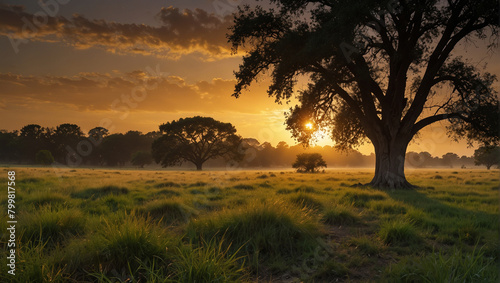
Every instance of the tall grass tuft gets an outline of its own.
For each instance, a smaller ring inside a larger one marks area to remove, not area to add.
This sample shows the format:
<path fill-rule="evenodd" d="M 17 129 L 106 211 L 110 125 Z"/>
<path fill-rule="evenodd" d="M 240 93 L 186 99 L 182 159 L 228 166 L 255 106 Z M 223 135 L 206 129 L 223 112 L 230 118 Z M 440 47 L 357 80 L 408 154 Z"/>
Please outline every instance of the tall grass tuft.
<path fill-rule="evenodd" d="M 259 203 L 243 209 L 223 211 L 213 216 L 199 219 L 190 222 L 187 228 L 187 234 L 190 239 L 199 243 L 199 238 L 212 238 L 224 234 L 227 242 L 232 244 L 232 248 L 244 246 L 242 252 L 247 256 L 254 267 L 261 263 L 265 262 L 271 265 L 289 260 L 311 251 L 318 245 L 315 239 L 320 233 L 321 225 L 309 209 L 300 209 L 294 206 L 287 206 L 282 202 L 278 201 L 273 203 Z"/>
<path fill-rule="evenodd" d="M 255 188 L 254 186 L 246 184 L 236 184 L 238 185 L 234 185 L 233 188 L 240 190 L 254 190 Z"/>
<path fill-rule="evenodd" d="M 234 252 L 230 252 L 230 246 L 224 244 L 224 235 L 220 240 L 216 241 L 214 237 L 208 242 L 202 239 L 200 246 L 196 247 L 188 246 L 184 246 L 176 249 L 176 255 L 171 266 L 173 269 L 173 280 L 176 282 L 241 282 L 246 276 L 246 271 L 243 263 L 239 263 L 240 257 L 237 256 L 239 249 Z"/>
<path fill-rule="evenodd" d="M 363 236 L 361 237 L 354 237 L 349 240 L 349 245 L 352 246 L 356 247 L 359 251 L 365 255 L 371 256 L 376 255 L 380 252 L 381 249 L 379 244 L 377 240 L 370 238 L 372 237 Z"/>
<path fill-rule="evenodd" d="M 355 214 L 351 208 L 343 205 L 333 205 L 326 208 L 322 218 L 323 222 L 330 225 L 350 225 L 356 223 L 360 220 Z"/>
<path fill-rule="evenodd" d="M 374 201 L 370 203 L 370 207 L 374 210 L 382 213 L 393 214 L 405 214 L 406 212 L 406 208 L 402 205 L 393 200 L 383 200 L 379 201 Z"/>
<path fill-rule="evenodd" d="M 383 195 L 379 194 L 360 193 L 352 192 L 346 192 L 342 197 L 340 200 L 340 203 L 351 205 L 358 207 L 367 207 L 370 200 L 384 200 L 385 198 Z"/>
<path fill-rule="evenodd" d="M 497 264 L 495 263 L 494 259 L 485 257 L 483 253 L 482 249 L 477 250 L 477 245 L 471 253 L 464 252 L 456 249 L 449 255 L 440 252 L 430 254 L 420 259 L 416 260 L 413 258 L 407 258 L 399 263 L 390 267 L 386 272 L 386 279 L 390 282 L 499 282 L 499 276 Z"/>
<path fill-rule="evenodd" d="M 93 279 L 92 281 L 111 283 L 118 282 L 132 282 L 137 283 L 141 282 L 156 283 L 165 283 L 176 282 L 171 279 L 172 275 L 167 262 L 160 258 L 154 258 L 150 261 L 145 262 L 137 258 L 138 266 L 135 270 L 129 264 L 126 270 L 122 269 L 121 273 L 114 272 L 113 274 L 105 274 L 102 270 L 95 272 L 89 272 L 88 276 Z"/>
<path fill-rule="evenodd" d="M 31 242 L 20 245 L 17 247 L 15 275 L 12 275 L 7 273 L 10 268 L 5 264 L 0 265 L 0 282 L 57 282 L 55 283 L 71 282 L 70 274 L 67 271 L 65 266 L 58 263 L 49 255 L 47 244 L 48 243 L 47 242 Z"/>
<path fill-rule="evenodd" d="M 69 201 L 69 198 L 59 193 L 52 192 L 46 191 L 39 191 L 30 194 L 29 197 L 26 198 L 25 203 L 27 204 L 31 204 L 37 208 L 38 207 L 50 204 L 53 206 L 56 204 L 60 204 Z"/>
<path fill-rule="evenodd" d="M 119 272 L 128 268 L 135 270 L 140 266 L 140 262 L 151 262 L 154 258 L 167 259 L 167 250 L 175 248 L 178 244 L 176 240 L 167 234 L 157 225 L 146 219 L 130 214 L 112 221 L 103 220 L 103 222 L 95 228 L 96 232 L 88 236 L 82 240 L 75 240 L 66 250 L 65 262 L 73 269 L 82 269 L 86 271 L 100 271 L 105 274 L 112 272 Z"/>
<path fill-rule="evenodd" d="M 323 204 L 319 201 L 317 200 L 313 197 L 308 194 L 303 192 L 299 192 L 299 193 L 291 197 L 290 200 L 293 203 L 302 207 L 319 210 L 323 207 Z"/>
<path fill-rule="evenodd" d="M 75 192 L 71 194 L 71 197 L 75 198 L 90 199 L 95 199 L 103 197 L 109 195 L 117 195 L 128 194 L 129 192 L 128 188 L 115 186 L 113 185 L 107 185 L 109 186 L 105 186 L 96 188 L 88 188 L 81 191 Z"/>
<path fill-rule="evenodd" d="M 295 193 L 296 192 L 313 193 L 317 191 L 316 190 L 315 188 L 310 186 L 306 186 L 302 185 L 303 186 L 300 186 L 294 189 Z"/>
<path fill-rule="evenodd" d="M 166 199 L 157 200 L 147 203 L 143 209 L 139 210 L 143 213 L 161 221 L 168 224 L 184 222 L 187 222 L 191 216 L 196 211 L 192 208 L 178 201 Z"/>
<path fill-rule="evenodd" d="M 166 182 L 155 184 L 154 187 L 157 188 L 174 187 L 181 187 L 181 185 L 180 184 L 169 181 L 170 182 Z"/>
<path fill-rule="evenodd" d="M 387 244 L 393 244 L 402 246 L 406 246 L 420 242 L 420 238 L 415 228 L 412 223 L 401 219 L 394 219 L 396 220 L 388 221 L 382 223 L 379 231 L 379 235 L 383 242 Z"/>
<path fill-rule="evenodd" d="M 57 243 L 61 243 L 66 237 L 69 237 L 83 234 L 85 230 L 85 218 L 79 209 L 61 209 L 59 210 L 46 206 L 34 213 L 26 214 L 22 216 L 20 223 L 24 232 L 21 239 L 23 243 L 33 242 L 34 243 L 46 243 L 50 246 Z"/>
<path fill-rule="evenodd" d="M 165 189 L 155 192 L 155 195 L 162 195 L 170 197 L 175 196 L 180 196 L 181 194 L 179 192 L 168 189 Z"/>

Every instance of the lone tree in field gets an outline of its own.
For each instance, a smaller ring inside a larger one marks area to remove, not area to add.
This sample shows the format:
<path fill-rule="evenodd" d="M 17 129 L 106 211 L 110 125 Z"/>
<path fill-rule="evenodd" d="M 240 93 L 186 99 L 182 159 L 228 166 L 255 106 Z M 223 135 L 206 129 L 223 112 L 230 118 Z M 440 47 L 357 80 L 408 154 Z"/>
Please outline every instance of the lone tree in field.
<path fill-rule="evenodd" d="M 41 150 L 37 152 L 35 158 L 36 163 L 44 165 L 52 165 L 50 164 L 54 163 L 54 158 L 49 150 Z"/>
<path fill-rule="evenodd" d="M 376 156 L 375 175 L 369 185 L 386 188 L 412 188 L 405 178 L 404 162 L 407 145 L 423 127 L 445 119 L 450 122 L 448 129 L 452 137 L 491 143 L 499 140 L 499 104 L 496 91 L 491 88 L 497 77 L 488 73 L 481 73 L 473 64 L 452 52 L 460 42 L 487 38 L 491 46 L 496 45 L 498 40 L 499 10 L 497 1 L 491 0 L 419 0 L 383 1 L 355 0 L 317 1 L 295 0 L 270 0 L 276 7 L 272 9 L 242 7 L 238 12 L 228 37 L 235 53 L 240 47 L 249 50 L 235 75 L 237 80 L 233 96 L 238 97 L 261 73 L 268 72 L 273 79 L 267 93 L 278 101 L 287 101 L 293 95 L 298 81 L 309 79 L 308 87 L 298 90 L 299 105 L 291 109 L 287 116 L 287 127 L 298 141 L 307 144 L 315 137 L 313 129 L 327 130 L 340 148 L 347 149 L 368 140 L 373 144 Z"/>
<path fill-rule="evenodd" d="M 134 166 L 137 166 L 141 168 L 144 168 L 144 165 L 152 164 L 153 160 L 152 156 L 150 152 L 143 151 L 139 151 L 137 152 L 136 152 L 132 155 L 131 162 Z"/>
<path fill-rule="evenodd" d="M 494 165 L 500 166 L 500 147 L 498 146 L 483 146 L 474 151 L 474 159 L 475 165 L 484 165 L 486 166 L 488 170 Z"/>
<path fill-rule="evenodd" d="M 327 167 L 326 163 L 323 159 L 320 153 L 303 153 L 302 154 L 298 154 L 296 160 L 292 165 L 293 168 L 296 168 L 298 172 L 307 172 L 312 173 L 316 172 L 320 169 L 318 168 Z"/>
<path fill-rule="evenodd" d="M 213 118 L 196 116 L 191 118 L 184 118 L 164 124 L 160 125 L 159 130 L 164 135 L 153 142 L 152 149 L 152 154 L 156 162 L 161 163 L 163 167 L 180 165 L 185 161 L 191 162 L 196 166 L 197 170 L 202 170 L 202 166 L 207 160 L 218 157 L 233 158 L 239 158 L 238 147 L 241 142 L 241 138 L 235 134 L 236 130 L 233 125 L 214 120 Z"/>

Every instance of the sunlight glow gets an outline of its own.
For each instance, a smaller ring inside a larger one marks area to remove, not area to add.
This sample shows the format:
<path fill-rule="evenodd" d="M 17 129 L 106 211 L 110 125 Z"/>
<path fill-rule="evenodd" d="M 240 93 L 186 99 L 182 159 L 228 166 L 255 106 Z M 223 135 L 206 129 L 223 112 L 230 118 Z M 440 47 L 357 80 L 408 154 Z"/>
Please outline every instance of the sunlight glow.
<path fill-rule="evenodd" d="M 311 130 L 313 129 L 313 127 L 312 123 L 308 122 L 310 123 L 305 124 L 306 129 Z"/>

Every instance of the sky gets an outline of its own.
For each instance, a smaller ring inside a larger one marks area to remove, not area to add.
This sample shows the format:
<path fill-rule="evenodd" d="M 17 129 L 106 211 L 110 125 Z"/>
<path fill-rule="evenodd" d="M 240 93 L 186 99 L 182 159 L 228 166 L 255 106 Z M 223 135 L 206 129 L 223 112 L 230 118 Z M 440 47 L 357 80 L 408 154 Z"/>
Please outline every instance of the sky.
<path fill-rule="evenodd" d="M 255 1 L 231 0 L 138 1 L 126 0 L 45 0 L 45 6 L 36 1 L 0 1 L 0 129 L 18 130 L 25 125 L 35 123 L 45 127 L 55 127 L 63 123 L 78 124 L 84 132 L 101 125 L 114 133 L 135 130 L 146 132 L 158 130 L 159 125 L 176 119 L 198 115 L 211 117 L 234 125 L 241 136 L 255 138 L 262 142 L 266 141 L 275 146 L 279 141 L 295 144 L 284 124 L 284 112 L 294 105 L 295 99 L 289 104 L 277 104 L 266 92 L 269 81 L 265 76 L 237 99 L 231 96 L 236 81 L 233 73 L 242 61 L 242 52 L 233 54 L 226 38 L 232 17 L 238 6 Z M 437 157 L 451 151 L 461 155 L 472 155 L 474 148 L 467 147 L 466 141 L 455 142 L 447 138 L 443 122 L 424 129 L 419 138 L 410 144 L 408 151 L 427 151 Z M 491 62 L 500 62 L 499 52 L 485 49 L 485 43 L 461 45 L 459 52 L 472 58 L 477 65 L 486 65 L 486 71 L 500 75 L 500 67 Z M 370 144 L 364 144 L 358 149 L 365 155 L 374 151 Z M 319 145 L 334 144 L 327 139 L 318 141 Z"/>

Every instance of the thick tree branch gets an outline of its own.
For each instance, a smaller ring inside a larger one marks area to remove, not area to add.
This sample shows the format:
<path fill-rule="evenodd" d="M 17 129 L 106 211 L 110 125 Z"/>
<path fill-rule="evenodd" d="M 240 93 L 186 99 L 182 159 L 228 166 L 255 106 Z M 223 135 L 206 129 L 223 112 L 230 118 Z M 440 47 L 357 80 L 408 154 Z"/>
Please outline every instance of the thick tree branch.
<path fill-rule="evenodd" d="M 411 132 L 411 136 L 413 136 L 419 131 L 423 128 L 435 122 L 452 118 L 459 118 L 465 121 L 471 121 L 460 113 L 451 113 L 449 114 L 440 114 L 432 116 L 427 117 L 421 120 L 414 124 L 414 125 Z"/>

